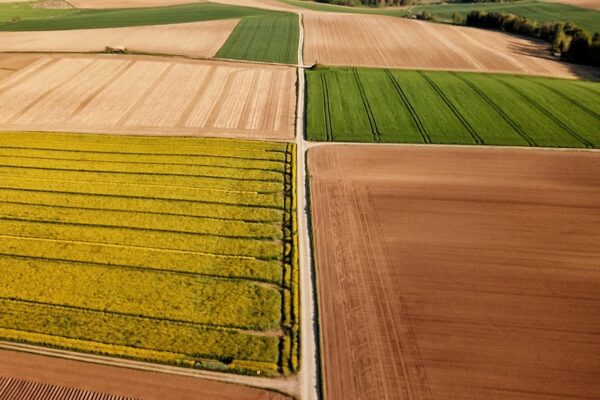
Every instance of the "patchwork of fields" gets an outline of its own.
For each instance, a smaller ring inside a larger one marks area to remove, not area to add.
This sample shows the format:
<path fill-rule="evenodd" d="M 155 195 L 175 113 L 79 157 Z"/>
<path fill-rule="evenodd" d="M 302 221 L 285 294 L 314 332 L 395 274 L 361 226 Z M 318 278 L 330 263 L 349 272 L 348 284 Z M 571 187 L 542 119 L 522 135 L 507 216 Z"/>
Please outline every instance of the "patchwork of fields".
<path fill-rule="evenodd" d="M 218 135 L 233 137 L 287 139 L 293 138 L 293 119 L 295 111 L 295 89 L 296 73 L 293 68 L 280 66 L 265 66 L 203 61 L 175 61 L 153 57 L 145 58 L 126 56 L 79 56 L 59 57 L 45 56 L 0 82 L 0 123 L 4 129 L 24 130 L 91 132 L 146 134 L 161 134 Z"/>
<path fill-rule="evenodd" d="M 307 137 L 312 140 L 373 142 L 506 145 L 552 147 L 600 147 L 600 83 L 519 76 L 466 73 L 336 68 L 307 71 Z"/>
<path fill-rule="evenodd" d="M 211 139 L 93 136 L 69 134 L 5 133 L 0 135 L 0 305 L 0 335 L 2 339 L 185 366 L 263 374 L 286 374 L 297 369 L 297 263 L 295 254 L 294 147 L 290 144 Z"/>
<path fill-rule="evenodd" d="M 299 29 L 298 16 L 293 13 L 278 11 L 211 3 L 194 3 L 165 7 L 95 10 L 67 10 L 67 15 L 56 15 L 45 9 L 32 10 L 32 17 L 15 22 L 11 21 L 11 17 L 20 17 L 18 12 L 6 7 L 0 7 L 0 21 L 2 21 L 2 13 L 6 14 L 5 22 L 0 22 L 0 31 L 20 32 L 33 31 L 55 31 L 89 29 L 98 29 L 145 26 L 189 23 L 203 21 L 242 19 L 218 53 L 218 58 L 235 59 L 293 64 L 297 64 L 297 52 L 299 37 Z M 159 37 L 166 28 L 144 33 L 149 46 L 153 46 L 153 37 Z M 176 45 L 173 54 L 179 54 Z M 25 35 L 23 41 L 27 42 Z M 79 38 L 74 32 L 74 37 Z"/>

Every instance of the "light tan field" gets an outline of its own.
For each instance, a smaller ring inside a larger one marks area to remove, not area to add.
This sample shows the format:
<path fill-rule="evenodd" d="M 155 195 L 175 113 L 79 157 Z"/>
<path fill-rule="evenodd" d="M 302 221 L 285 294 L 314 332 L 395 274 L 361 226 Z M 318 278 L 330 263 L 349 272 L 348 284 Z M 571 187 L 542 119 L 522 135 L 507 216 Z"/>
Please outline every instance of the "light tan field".
<path fill-rule="evenodd" d="M 597 399 L 600 392 L 600 188 L 600 153 L 592 152 L 471 148 L 368 146 L 323 146 L 309 149 L 309 159 L 324 364 L 326 399 L 331 400 L 449 400 L 532 400 Z"/>
<path fill-rule="evenodd" d="M 600 0 L 546 0 L 544 1 L 550 2 L 554 2 L 572 5 L 575 6 L 584 8 L 588 8 L 598 10 L 600 10 Z"/>
<path fill-rule="evenodd" d="M 0 400 L 117 400 L 133 398 L 140 400 L 289 400 L 289 397 L 265 390 L 257 389 L 245 386 L 202 379 L 182 377 L 161 373 L 146 372 L 130 369 L 105 366 L 4 350 L 0 350 Z M 23 393 L 16 393 L 14 397 L 5 397 L 2 391 L 2 377 L 37 382 L 48 386 L 73 388 L 69 396 L 64 393 L 58 397 L 44 397 L 40 396 L 20 397 Z M 101 392 L 103 397 L 94 397 L 92 392 Z"/>
<path fill-rule="evenodd" d="M 166 54 L 208 58 L 213 57 L 224 44 L 240 20 L 220 20 L 180 24 L 102 29 L 92 29 L 40 32 L 0 32 L 0 51 L 39 52 L 101 52 L 105 50 L 106 46 L 127 48 L 129 51 Z"/>
<path fill-rule="evenodd" d="M 383 16 L 323 13 L 307 13 L 304 17 L 305 36 L 304 63 L 309 64 L 345 65 L 423 69 L 507 72 L 562 77 L 573 77 L 574 73 L 569 65 L 547 58 L 548 50 L 546 44 L 498 32 Z"/>
<path fill-rule="evenodd" d="M 175 5 L 193 3 L 204 2 L 207 0 L 69 0 L 69 3 L 76 8 L 96 9 L 117 8 L 132 8 L 151 7 L 155 7 Z"/>
<path fill-rule="evenodd" d="M 252 7 L 266 9 L 285 11 L 297 11 L 302 10 L 303 12 L 308 10 L 301 9 L 292 5 L 287 4 L 276 0 L 210 0 L 211 2 L 218 3 L 228 4 L 240 6 Z"/>
<path fill-rule="evenodd" d="M 0 54 L 0 80 L 1 80 L 11 75 L 20 69 L 24 68 L 35 61 L 40 58 L 40 56 L 28 54 Z"/>
<path fill-rule="evenodd" d="M 293 121 L 295 114 L 295 68 L 205 61 L 178 61 L 157 57 L 107 56 L 45 56 L 0 82 L 0 129 L 8 130 L 62 131 L 173 135 L 178 134 L 229 137 L 282 139 L 293 139 Z"/>

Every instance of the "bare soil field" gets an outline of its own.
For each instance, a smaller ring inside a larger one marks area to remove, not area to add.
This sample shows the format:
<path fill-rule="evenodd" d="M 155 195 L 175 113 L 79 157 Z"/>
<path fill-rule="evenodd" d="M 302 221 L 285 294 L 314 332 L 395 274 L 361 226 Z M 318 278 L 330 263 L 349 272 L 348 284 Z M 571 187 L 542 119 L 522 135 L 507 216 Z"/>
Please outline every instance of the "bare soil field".
<path fill-rule="evenodd" d="M 460 148 L 357 146 L 322 146 L 309 149 L 316 254 L 326 394 L 327 399 L 464 399 L 527 400 L 592 399 L 600 394 L 600 313 L 600 228 L 600 158 L 598 152 Z"/>
<path fill-rule="evenodd" d="M 218 3 L 235 5 L 240 6 L 252 7 L 266 9 L 282 11 L 297 11 L 302 10 L 302 12 L 308 11 L 279 1 L 280 0 L 211 0 L 211 2 Z"/>
<path fill-rule="evenodd" d="M 206 0 L 70 0 L 69 2 L 74 8 L 91 9 L 103 9 L 126 8 L 157 7 L 203 2 Z"/>
<path fill-rule="evenodd" d="M 4 130 L 22 130 L 174 135 L 178 134 L 226 137 L 284 139 L 293 139 L 293 121 L 295 109 L 295 70 L 291 67 L 168 59 L 158 57 L 106 56 L 44 56 L 28 66 L 0 81 L 0 127 Z"/>
<path fill-rule="evenodd" d="M 117 400 L 133 398 L 141 400 L 196 400 L 200 399 L 229 400 L 245 399 L 250 400 L 284 400 L 290 398 L 276 393 L 244 386 L 202 379 L 182 377 L 167 374 L 139 371 L 130 369 L 105 366 L 10 351 L 0 350 L 0 399 L 14 399 L 15 397 L 3 397 L 2 387 L 2 379 L 26 380 L 49 386 L 67 387 L 83 393 L 97 392 L 104 393 L 104 400 Z M 31 397 L 31 400 L 40 400 L 69 399 L 73 400 L 86 399 L 91 397 Z M 29 400 L 29 396 L 22 399 Z"/>
<path fill-rule="evenodd" d="M 548 50 L 546 44 L 498 32 L 383 16 L 324 13 L 309 13 L 304 16 L 305 37 L 304 60 L 306 64 L 346 65 L 418 69 L 480 71 L 504 72 L 562 77 L 574 77 L 573 67 L 548 58 Z"/>
<path fill-rule="evenodd" d="M 119 396 L 115 396 L 108 394 L 102 394 L 86 390 L 76 389 L 39 383 L 28 380 L 24 380 L 2 377 L 0 377 L 0 399 L 4 399 L 9 400 L 13 399 L 24 400 L 61 400 L 65 399 L 74 400 L 84 400 L 101 396 L 103 400 L 134 400 L 132 399 Z"/>
<path fill-rule="evenodd" d="M 126 48 L 130 51 L 139 52 L 209 58 L 213 57 L 226 42 L 239 20 L 234 19 L 166 25 L 102 29 L 90 29 L 59 31 L 7 32 L 0 32 L 0 51 L 7 52 L 103 52 L 107 46 L 114 47 Z"/>
<path fill-rule="evenodd" d="M 21 54 L 0 54 L 0 80 L 1 80 L 11 75 L 15 72 L 25 67 L 40 58 L 40 56 L 28 54 L 23 55 Z"/>
<path fill-rule="evenodd" d="M 544 0 L 548 2 L 553 2 L 571 5 L 574 6 L 591 9 L 600 10 L 600 1 L 598 0 Z"/>

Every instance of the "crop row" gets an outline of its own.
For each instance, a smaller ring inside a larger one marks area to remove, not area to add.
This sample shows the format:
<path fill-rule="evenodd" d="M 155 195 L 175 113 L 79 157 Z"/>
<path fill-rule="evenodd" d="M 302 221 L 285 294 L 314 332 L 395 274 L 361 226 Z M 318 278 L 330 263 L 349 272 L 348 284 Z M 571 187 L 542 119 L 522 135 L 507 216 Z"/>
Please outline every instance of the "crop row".
<path fill-rule="evenodd" d="M 128 315 L 209 325 L 258 330 L 277 329 L 280 321 L 280 296 L 276 288 L 243 280 L 231 280 L 192 275 L 172 274 L 162 271 L 128 269 L 97 265 L 85 265 L 70 263 L 39 263 L 35 260 L 6 257 L 0 257 L 0 267 L 3 276 L 0 285 L 0 298 L 19 299 L 38 303 L 63 306 Z"/>
<path fill-rule="evenodd" d="M 77 208 L 116 211 L 129 211 L 161 215 L 167 215 L 199 217 L 255 222 L 277 223 L 281 221 L 282 210 L 271 208 L 256 208 L 240 205 L 233 205 L 214 203 L 163 199 L 141 198 L 126 196 L 105 196 L 101 194 L 97 194 L 31 189 L 18 189 L 2 187 L 0 182 L 0 201 L 26 204 L 49 205 L 60 205 Z"/>
<path fill-rule="evenodd" d="M 448 72 L 432 72 L 366 69 L 318 68 L 307 72 L 308 99 L 307 110 L 307 134 L 310 139 L 346 141 L 369 141 L 454 144 L 479 144 L 560 147 L 600 147 L 600 95 L 597 83 L 517 76 Z"/>
<path fill-rule="evenodd" d="M 69 349 L 76 348 L 101 354 L 118 355 L 143 360 L 193 366 L 197 363 L 203 363 L 202 367 L 212 367 L 212 369 L 225 368 L 235 360 L 255 361 L 268 371 L 277 372 L 278 338 L 273 336 L 263 336 L 246 333 L 238 330 L 143 318 L 136 316 L 119 315 L 101 311 L 84 311 L 66 307 L 61 307 L 1 299 L 0 303 L 3 311 L 0 315 L 0 336 L 19 341 Z"/>
<path fill-rule="evenodd" d="M 238 141 L 239 148 L 232 148 L 220 140 L 165 142 L 166 150 L 152 138 L 127 138 L 122 147 L 114 145 L 121 137 L 74 135 L 69 143 L 63 134 L 23 134 L 19 143 L 17 134 L 0 135 L 0 300 L 20 309 L 0 316 L 0 337 L 5 339 L 188 366 L 251 373 L 286 374 L 297 365 L 297 336 L 292 336 L 292 327 L 297 332 L 297 305 L 290 300 L 297 291 L 297 263 L 289 256 L 295 254 L 294 201 L 293 145 L 253 143 L 245 150 L 245 142 Z M 170 332 L 162 340 L 156 332 Z M 248 158 L 252 154 L 265 156 L 257 159 Z"/>

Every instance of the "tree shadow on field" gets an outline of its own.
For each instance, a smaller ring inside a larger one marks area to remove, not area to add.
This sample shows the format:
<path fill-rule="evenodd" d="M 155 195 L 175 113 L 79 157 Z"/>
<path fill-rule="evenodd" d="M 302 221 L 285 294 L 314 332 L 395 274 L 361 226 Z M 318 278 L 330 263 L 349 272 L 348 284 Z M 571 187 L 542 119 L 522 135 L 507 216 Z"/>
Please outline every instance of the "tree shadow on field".
<path fill-rule="evenodd" d="M 581 79 L 600 82 L 600 68 L 568 62 L 553 55 L 552 56 L 550 44 L 544 41 L 508 33 L 503 33 L 517 39 L 509 44 L 508 45 L 508 49 L 511 53 L 533 57 L 556 62 L 564 66 L 575 76 Z"/>

